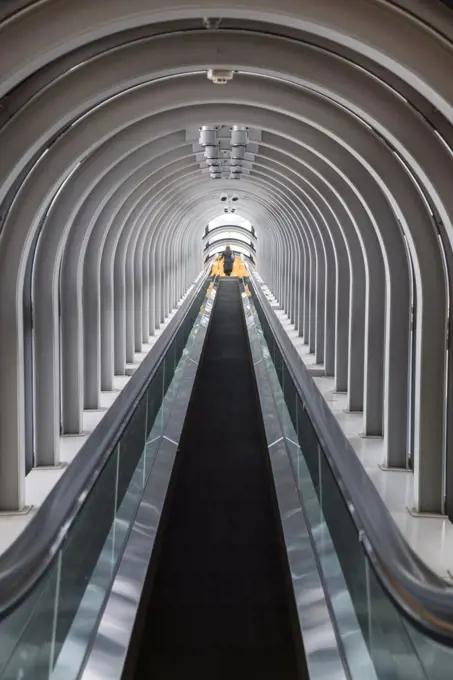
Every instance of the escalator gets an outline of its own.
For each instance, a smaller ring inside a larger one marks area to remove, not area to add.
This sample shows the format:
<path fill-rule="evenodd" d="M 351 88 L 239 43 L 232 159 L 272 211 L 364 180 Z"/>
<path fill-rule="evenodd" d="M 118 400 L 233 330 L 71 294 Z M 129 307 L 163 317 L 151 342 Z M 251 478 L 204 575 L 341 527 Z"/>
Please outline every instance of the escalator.
<path fill-rule="evenodd" d="M 236 279 L 208 280 L 201 275 L 144 361 L 16 542 L 0 558 L 0 680 L 172 680 L 177 677 L 310 679 L 351 680 L 449 680 L 453 661 L 453 589 L 428 569 L 409 548 L 270 305 L 263 282 L 253 272 L 246 287 Z"/>
<path fill-rule="evenodd" d="M 173 487 L 152 594 L 147 604 L 134 677 L 171 680 L 185 676 L 222 679 L 255 677 L 288 680 L 306 676 L 299 673 L 297 648 L 300 644 L 291 623 L 293 605 L 290 601 L 286 557 L 283 552 L 267 457 L 267 450 L 247 336 L 238 280 L 225 280 L 220 283 L 212 319 L 181 439 Z"/>

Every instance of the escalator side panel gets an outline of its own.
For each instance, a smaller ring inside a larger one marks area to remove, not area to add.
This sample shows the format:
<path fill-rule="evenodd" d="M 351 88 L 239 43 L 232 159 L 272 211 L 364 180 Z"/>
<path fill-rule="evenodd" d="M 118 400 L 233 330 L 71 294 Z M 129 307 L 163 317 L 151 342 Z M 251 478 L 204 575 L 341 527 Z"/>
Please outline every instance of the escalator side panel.
<path fill-rule="evenodd" d="M 212 321 L 180 444 L 178 467 L 153 591 L 149 605 L 135 677 L 163 679 L 186 677 L 208 678 L 255 677 L 284 680 L 298 677 L 297 662 L 278 536 L 269 485 L 267 451 L 248 347 L 238 281 L 226 280 L 220 284 Z"/>

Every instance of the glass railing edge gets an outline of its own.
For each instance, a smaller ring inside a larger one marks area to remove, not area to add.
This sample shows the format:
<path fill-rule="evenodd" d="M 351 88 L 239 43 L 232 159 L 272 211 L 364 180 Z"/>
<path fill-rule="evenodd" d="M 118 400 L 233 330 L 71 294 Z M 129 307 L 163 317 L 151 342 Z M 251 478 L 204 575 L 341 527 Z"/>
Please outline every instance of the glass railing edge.
<path fill-rule="evenodd" d="M 356 456 L 352 448 L 328 409 L 290 339 L 285 332 L 261 289 L 261 284 L 252 272 L 251 277 L 252 293 L 266 318 L 288 366 L 290 372 L 308 412 L 327 459 L 333 470 L 357 528 L 357 533 L 367 557 L 383 588 L 411 625 L 441 644 L 453 645 L 453 590 L 446 582 L 431 571 L 412 550 L 395 524 L 388 510 Z M 332 445 L 333 440 L 338 441 L 340 451 Z M 366 498 L 366 504 L 359 498 L 362 493 Z M 321 409 L 322 417 L 315 418 Z M 348 475 L 343 473 L 348 465 Z M 312 407 L 317 400 L 317 408 Z"/>
<path fill-rule="evenodd" d="M 289 452 L 285 419 L 275 384 L 269 372 L 271 360 L 263 339 L 259 321 L 254 310 L 248 287 L 244 285 L 242 289 L 243 307 L 258 395 L 262 414 L 267 447 L 283 537 L 285 545 L 298 622 L 303 645 L 308 674 L 312 679 L 330 677 L 346 680 L 350 678 L 348 663 L 331 605 L 330 596 L 323 577 L 304 505 L 301 501 L 294 478 Z M 310 642 L 314 638 L 318 639 L 315 645 Z"/>
<path fill-rule="evenodd" d="M 82 447 L 66 473 L 59 480 L 29 523 L 15 541 L 0 557 L 0 621 L 19 604 L 33 587 L 38 584 L 62 543 L 68 531 L 121 435 L 152 378 L 162 361 L 178 330 L 194 305 L 202 302 L 200 296 L 208 283 L 205 275 L 198 279 L 189 296 L 185 299 L 140 366 L 131 377 L 126 387 L 119 395 L 109 410 Z"/>
<path fill-rule="evenodd" d="M 187 411 L 196 377 L 200 360 L 212 317 L 216 296 L 215 280 L 201 307 L 196 333 L 193 342 L 188 342 L 181 358 L 182 367 L 170 408 L 167 412 L 154 456 L 153 467 L 148 476 L 141 499 L 133 520 L 118 563 L 111 589 L 103 606 L 93 638 L 88 648 L 81 672 L 76 676 L 82 680 L 88 680 L 94 677 L 107 677 L 118 680 L 122 677 L 125 663 L 128 657 L 128 647 L 133 634 L 142 593 L 159 534 L 160 524 Z M 66 680 L 70 677 L 63 666 L 58 674 L 50 680 Z"/>

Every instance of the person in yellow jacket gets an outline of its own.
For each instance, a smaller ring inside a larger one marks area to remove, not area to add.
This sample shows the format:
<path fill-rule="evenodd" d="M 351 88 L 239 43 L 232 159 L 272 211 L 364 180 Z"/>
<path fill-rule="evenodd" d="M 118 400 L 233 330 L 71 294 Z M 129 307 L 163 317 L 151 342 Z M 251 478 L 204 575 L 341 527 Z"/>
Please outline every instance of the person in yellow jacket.
<path fill-rule="evenodd" d="M 241 257 L 236 256 L 232 253 L 230 248 L 227 246 L 224 253 L 215 260 L 212 266 L 210 275 L 211 277 L 220 276 L 220 277 L 229 276 L 240 278 L 240 279 L 248 277 L 248 272 Z"/>
<path fill-rule="evenodd" d="M 211 277 L 219 276 L 223 275 L 222 257 L 220 255 L 214 262 L 211 269 Z"/>
<path fill-rule="evenodd" d="M 223 254 L 222 258 L 223 270 L 223 274 L 226 276 L 235 276 L 234 271 L 234 264 L 236 259 L 229 246 L 227 246 Z"/>
<path fill-rule="evenodd" d="M 229 246 L 227 246 L 224 253 L 221 254 L 213 264 L 211 271 L 211 277 L 220 276 L 236 276 L 232 273 L 233 271 L 234 263 L 236 258 L 234 256 Z"/>
<path fill-rule="evenodd" d="M 242 278 L 248 277 L 248 273 L 242 258 L 238 257 L 235 257 L 233 265 L 232 276 L 243 279 Z"/>

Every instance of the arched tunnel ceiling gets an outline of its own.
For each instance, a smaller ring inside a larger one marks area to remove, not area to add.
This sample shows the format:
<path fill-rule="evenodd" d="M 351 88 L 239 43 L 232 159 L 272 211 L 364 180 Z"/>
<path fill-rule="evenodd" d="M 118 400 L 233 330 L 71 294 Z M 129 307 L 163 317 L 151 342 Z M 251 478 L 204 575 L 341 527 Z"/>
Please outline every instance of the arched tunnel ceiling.
<path fill-rule="evenodd" d="M 451 80 L 453 13 L 440 2 L 357 0 L 322 2 L 318 0 L 268 0 L 235 2 L 116 0 L 100 4 L 87 0 L 45 0 L 4 4 L 0 12 L 0 264 L 1 279 L 0 384 L 0 451 L 23 449 L 22 321 L 17 301 L 22 298 L 26 268 L 40 235 L 34 271 L 36 289 L 53 293 L 34 303 L 44 319 L 54 323 L 56 286 L 63 265 L 63 306 L 81 298 L 80 281 L 97 286 L 92 270 L 106 273 L 115 256 L 132 276 L 131 249 L 150 254 L 156 267 L 176 269 L 188 255 L 200 269 L 203 256 L 201 238 L 205 224 L 220 213 L 222 192 L 240 192 L 237 210 L 260 229 L 257 263 L 275 262 L 268 271 L 276 275 L 276 258 L 286 258 L 290 272 L 306 253 L 323 252 L 326 289 L 335 301 L 335 273 L 356 285 L 354 314 L 375 307 L 372 323 L 356 340 L 358 353 L 372 352 L 373 329 L 387 328 L 386 358 L 408 321 L 399 310 L 410 306 L 409 276 L 398 282 L 397 272 L 409 272 L 408 253 L 414 265 L 415 284 L 420 301 L 435 297 L 441 311 L 423 305 L 423 323 L 417 329 L 421 348 L 428 328 L 438 330 L 439 348 L 444 339 L 448 298 L 443 259 L 453 253 L 453 194 L 451 190 L 453 101 Z M 212 180 L 203 170 L 197 136 L 201 125 L 248 126 L 254 141 L 253 162 L 241 179 Z M 370 425 L 384 415 L 386 437 L 392 432 L 390 393 L 401 404 L 408 395 L 391 386 L 402 377 L 398 372 L 383 381 L 383 365 L 375 364 L 375 373 L 340 376 Z M 445 377 L 441 361 L 429 375 L 421 357 L 419 393 L 422 399 L 422 375 L 437 388 Z M 215 86 L 205 75 L 211 68 L 234 70 L 234 78 L 225 86 Z M 204 28 L 204 17 L 220 17 L 218 29 Z M 3 465 L 19 478 L 21 472 L 12 458 Z M 49 353 L 51 383 L 42 389 L 54 390 L 55 367 Z M 428 445 L 428 434 L 422 431 L 416 446 Z M 286 283 L 281 291 L 292 299 Z M 75 406 L 76 421 L 83 398 Z M 433 413 L 430 432 L 437 422 Z"/>
<path fill-rule="evenodd" d="M 229 246 L 233 251 L 238 250 L 238 252 L 242 252 L 250 254 L 255 253 L 255 248 L 253 243 L 249 243 L 242 241 L 240 238 L 228 236 L 230 237 L 220 239 L 215 242 L 205 246 L 204 255 L 208 252 L 210 253 L 214 253 L 214 251 L 218 253 L 223 252 L 226 246 Z M 239 251 L 238 248 L 239 246 L 244 249 Z"/>
<path fill-rule="evenodd" d="M 247 243 L 252 244 L 256 247 L 257 238 L 253 233 L 246 228 L 238 225 L 234 225 L 225 227 L 224 225 L 220 225 L 203 234 L 203 240 L 204 248 L 211 245 L 221 238 L 237 237 Z"/>

